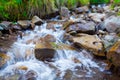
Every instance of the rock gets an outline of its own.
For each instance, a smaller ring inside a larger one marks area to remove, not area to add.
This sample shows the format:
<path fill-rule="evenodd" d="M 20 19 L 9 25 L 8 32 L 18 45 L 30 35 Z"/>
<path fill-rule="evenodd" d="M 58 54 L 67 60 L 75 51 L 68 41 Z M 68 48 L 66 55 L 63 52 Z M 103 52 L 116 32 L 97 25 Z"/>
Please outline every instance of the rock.
<path fill-rule="evenodd" d="M 118 36 L 114 33 L 109 33 L 111 34 L 104 35 L 104 38 L 102 38 L 102 42 L 103 40 L 105 50 L 108 51 L 111 46 L 118 40 Z"/>
<path fill-rule="evenodd" d="M 36 59 L 44 61 L 51 61 L 54 56 L 56 52 L 55 48 L 54 50 L 51 44 L 49 43 L 44 43 L 46 42 L 40 44 L 36 44 L 35 49 L 35 55 Z"/>
<path fill-rule="evenodd" d="M 4 21 L 3 20 L 0 24 L 1 30 L 2 28 L 6 30 L 10 29 L 10 25 L 12 25 L 12 22 Z"/>
<path fill-rule="evenodd" d="M 31 26 L 31 22 L 27 20 L 20 20 L 16 22 L 21 26 L 22 29 L 26 29 L 30 27 Z"/>
<path fill-rule="evenodd" d="M 111 32 L 119 33 L 120 31 L 120 21 L 119 23 L 120 17 L 112 16 L 108 18 L 104 21 L 104 25 L 107 31 L 113 33 Z"/>
<path fill-rule="evenodd" d="M 120 40 L 118 40 L 109 50 L 107 54 L 107 59 L 108 57 L 109 61 L 113 63 L 113 65 L 117 66 L 115 67 L 120 67 Z"/>
<path fill-rule="evenodd" d="M 4 68 L 6 66 L 7 62 L 10 58 L 7 54 L 3 53 L 0 53 L 0 69 Z"/>
<path fill-rule="evenodd" d="M 104 6 L 103 8 L 105 12 L 110 12 L 111 11 L 111 7 L 110 9 L 111 5 L 106 5 L 108 6 Z"/>
<path fill-rule="evenodd" d="M 95 23 L 91 22 L 86 23 L 85 24 L 83 23 L 76 23 L 69 26 L 66 30 L 67 32 L 76 31 L 77 32 L 88 33 L 92 34 L 95 33 Z"/>
<path fill-rule="evenodd" d="M 19 70 L 26 70 L 24 71 L 28 70 L 28 67 L 24 66 L 20 66 L 16 68 Z"/>
<path fill-rule="evenodd" d="M 36 72 L 32 70 L 30 70 L 25 74 L 20 76 L 18 80 L 37 80 L 37 76 L 38 76 Z"/>
<path fill-rule="evenodd" d="M 104 11 L 104 9 L 102 7 L 98 6 L 97 9 L 97 13 L 103 13 Z"/>
<path fill-rule="evenodd" d="M 66 7 L 61 7 L 60 11 L 60 15 L 62 19 L 69 19 L 70 15 L 70 12 L 68 8 Z"/>
<path fill-rule="evenodd" d="M 84 7 L 80 7 L 75 9 L 75 13 L 80 14 L 78 13 L 88 12 L 89 11 L 88 6 L 82 6 Z"/>
<path fill-rule="evenodd" d="M 89 17 L 94 21 L 97 22 L 102 22 L 102 20 L 104 20 L 106 16 L 103 12 L 103 14 L 99 13 L 89 13 L 88 16 Z"/>
<path fill-rule="evenodd" d="M 73 75 L 73 72 L 70 70 L 66 70 L 66 72 L 63 78 L 63 80 L 71 80 Z"/>
<path fill-rule="evenodd" d="M 55 31 L 55 27 L 53 26 L 56 24 L 51 23 L 47 23 L 46 29 L 51 29 Z"/>
<path fill-rule="evenodd" d="M 2 77 L 4 76 L 0 77 L 0 80 L 19 80 L 17 79 L 21 76 L 19 74 L 15 74 L 10 76 L 6 76 Z"/>
<path fill-rule="evenodd" d="M 13 30 L 21 30 L 22 29 L 20 25 L 18 24 L 12 24 L 11 27 Z"/>
<path fill-rule="evenodd" d="M 73 41 L 75 45 L 76 42 L 77 46 L 82 47 L 93 52 L 95 55 L 100 56 L 105 56 L 105 54 L 101 52 L 103 52 L 103 45 L 101 41 L 98 37 L 97 35 L 93 35 L 83 34 L 78 34 L 79 37 L 73 37 Z"/>
<path fill-rule="evenodd" d="M 75 48 L 71 45 L 60 43 L 56 45 L 58 47 L 55 49 L 64 50 L 75 50 Z"/>
<path fill-rule="evenodd" d="M 0 38 L 2 36 L 2 32 L 0 30 Z"/>
<path fill-rule="evenodd" d="M 49 34 L 47 35 L 44 37 L 43 37 L 46 42 L 55 42 L 56 40 L 56 38 L 52 35 Z"/>
<path fill-rule="evenodd" d="M 44 21 L 37 16 L 34 16 L 31 21 L 32 23 L 32 27 L 34 30 L 35 25 L 40 25 L 44 23 Z"/>
<path fill-rule="evenodd" d="M 106 14 L 106 19 L 112 16 L 116 16 L 118 14 L 116 12 L 112 11 L 108 12 Z"/>

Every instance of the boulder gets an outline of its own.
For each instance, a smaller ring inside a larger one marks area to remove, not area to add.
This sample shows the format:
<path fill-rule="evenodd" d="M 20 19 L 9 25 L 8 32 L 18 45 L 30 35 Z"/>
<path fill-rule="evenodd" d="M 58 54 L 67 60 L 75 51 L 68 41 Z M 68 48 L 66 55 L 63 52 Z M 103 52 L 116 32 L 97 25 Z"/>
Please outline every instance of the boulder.
<path fill-rule="evenodd" d="M 42 38 L 47 42 L 55 42 L 56 40 L 56 38 L 52 35 L 49 34 L 44 37 Z"/>
<path fill-rule="evenodd" d="M 13 28 L 11 29 L 17 31 L 18 30 L 22 30 L 21 26 L 18 24 L 13 24 L 9 27 Z"/>
<path fill-rule="evenodd" d="M 61 7 L 60 11 L 60 15 L 61 19 L 69 19 L 70 15 L 70 12 L 68 8 L 66 7 Z"/>
<path fill-rule="evenodd" d="M 7 54 L 3 53 L 0 53 L 0 69 L 4 68 L 6 66 L 7 62 L 10 58 Z"/>
<path fill-rule="evenodd" d="M 31 26 L 31 22 L 28 20 L 20 20 L 16 22 L 21 26 L 22 29 L 26 29 L 30 27 Z"/>
<path fill-rule="evenodd" d="M 75 9 L 75 13 L 80 14 L 78 13 L 88 12 L 89 10 L 88 6 L 82 6 L 84 7 L 79 7 Z"/>
<path fill-rule="evenodd" d="M 113 33 L 111 32 L 119 33 L 120 31 L 120 24 L 119 20 L 120 22 L 120 17 L 112 16 L 108 18 L 104 21 L 104 25 L 107 31 Z"/>
<path fill-rule="evenodd" d="M 77 37 L 73 37 L 73 40 L 74 44 L 80 47 L 82 47 L 93 52 L 95 55 L 100 56 L 105 56 L 105 54 L 103 52 L 103 45 L 101 41 L 97 35 L 93 35 L 83 34 L 78 34 Z"/>
<path fill-rule="evenodd" d="M 34 26 L 36 25 L 40 25 L 44 23 L 44 21 L 37 16 L 34 16 L 31 21 L 32 23 L 32 28 L 36 27 Z"/>
<path fill-rule="evenodd" d="M 71 25 L 68 27 L 67 27 L 66 31 L 69 32 L 73 31 L 85 33 L 90 33 L 91 34 L 95 33 L 95 23 L 93 22 L 90 22 L 86 23 L 75 23 Z"/>
<path fill-rule="evenodd" d="M 54 50 L 52 46 L 49 42 L 46 42 L 42 43 L 36 44 L 35 49 L 35 55 L 36 59 L 43 61 L 52 61 L 52 59 L 54 56 L 56 52 L 55 48 Z"/>
<path fill-rule="evenodd" d="M 103 14 L 99 13 L 89 13 L 88 16 L 89 17 L 94 21 L 97 22 L 102 22 L 102 20 L 104 20 L 106 16 L 103 12 Z"/>
<path fill-rule="evenodd" d="M 38 76 L 37 72 L 33 71 L 34 70 L 29 70 L 28 72 L 23 75 L 22 75 L 17 79 L 20 80 L 37 80 L 37 76 Z"/>
<path fill-rule="evenodd" d="M 3 21 L 0 23 L 0 30 L 9 30 L 10 28 L 10 26 L 12 23 L 13 22 Z"/>
<path fill-rule="evenodd" d="M 117 67 L 120 67 L 120 40 L 118 40 L 109 50 L 107 54 L 107 57 L 110 62 Z"/>
<path fill-rule="evenodd" d="M 108 51 L 111 46 L 118 40 L 118 36 L 114 33 L 111 33 L 109 34 L 104 35 L 103 39 L 102 37 L 102 42 L 103 40 L 105 50 Z"/>

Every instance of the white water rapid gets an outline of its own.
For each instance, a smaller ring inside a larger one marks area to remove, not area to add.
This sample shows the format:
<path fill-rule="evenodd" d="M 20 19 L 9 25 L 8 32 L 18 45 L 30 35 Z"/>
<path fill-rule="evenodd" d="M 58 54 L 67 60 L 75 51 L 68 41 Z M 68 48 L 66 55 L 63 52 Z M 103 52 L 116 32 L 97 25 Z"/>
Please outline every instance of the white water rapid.
<path fill-rule="evenodd" d="M 19 73 L 20 75 L 24 75 L 25 74 L 29 71 L 31 70 L 35 72 L 34 76 L 35 76 L 37 80 L 67 80 L 69 79 L 65 79 L 65 76 L 68 71 L 71 71 L 72 73 L 72 75 L 70 79 L 68 80 L 75 80 L 71 78 L 74 76 L 81 77 L 91 77 L 93 76 L 91 75 L 96 73 L 91 69 L 95 68 L 100 69 L 97 63 L 93 61 L 93 59 L 89 52 L 83 50 L 80 52 L 73 50 L 57 50 L 57 52 L 54 58 L 54 62 L 44 62 L 36 59 L 34 55 L 34 53 L 35 45 L 33 41 L 26 43 L 30 40 L 35 40 L 48 34 L 53 35 L 56 39 L 56 44 L 61 43 L 63 43 L 63 34 L 64 36 L 65 31 L 59 29 L 63 26 L 59 24 L 55 24 L 54 26 L 56 30 L 55 31 L 46 29 L 46 27 L 47 23 L 44 24 L 40 26 L 36 26 L 34 30 L 32 31 L 28 31 L 24 32 L 22 39 L 18 36 L 18 40 L 13 44 L 11 48 L 7 54 L 10 56 L 10 60 L 7 62 L 7 66 L 0 72 L 0 76 L 7 76 L 5 77 Z M 75 58 L 81 62 L 78 63 L 73 61 L 73 58 Z M 27 68 L 28 69 L 20 69 L 20 66 L 23 66 Z M 64 43 L 69 44 L 69 42 L 68 41 L 64 42 Z M 78 71 L 80 71 L 78 75 L 76 72 Z"/>

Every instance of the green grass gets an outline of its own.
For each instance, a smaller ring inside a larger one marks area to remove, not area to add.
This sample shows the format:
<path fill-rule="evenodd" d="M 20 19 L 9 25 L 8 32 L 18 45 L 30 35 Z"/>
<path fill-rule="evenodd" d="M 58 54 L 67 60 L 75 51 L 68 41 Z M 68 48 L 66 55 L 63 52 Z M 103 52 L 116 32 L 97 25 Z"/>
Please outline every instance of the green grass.
<path fill-rule="evenodd" d="M 98 0 L 6 0 L 0 0 L 0 20 L 8 20 L 15 21 L 19 19 L 31 19 L 31 16 L 32 18 L 35 14 L 36 15 L 40 17 L 45 16 L 43 15 L 49 14 L 53 12 L 57 9 L 60 9 L 61 6 L 65 6 L 69 8 L 70 9 L 72 9 L 78 6 L 87 5 L 91 2 L 89 1 L 92 1 L 92 3 L 99 3 Z M 102 2 L 100 3 L 107 3 L 110 1 L 108 0 L 99 0 L 100 1 Z M 119 3 L 120 3 L 120 0 L 114 0 L 114 4 Z"/>

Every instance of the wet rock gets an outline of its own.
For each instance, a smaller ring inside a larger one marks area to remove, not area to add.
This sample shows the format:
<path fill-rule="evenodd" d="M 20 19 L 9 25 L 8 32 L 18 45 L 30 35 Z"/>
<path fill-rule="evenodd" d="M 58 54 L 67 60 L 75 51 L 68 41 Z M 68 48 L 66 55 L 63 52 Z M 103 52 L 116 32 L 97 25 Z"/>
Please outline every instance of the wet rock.
<path fill-rule="evenodd" d="M 75 48 L 71 45 L 60 43 L 56 45 L 58 47 L 55 49 L 64 50 L 75 50 Z"/>
<path fill-rule="evenodd" d="M 76 23 L 69 26 L 66 30 L 67 32 L 76 31 L 77 32 L 88 33 L 92 34 L 95 33 L 95 23 L 91 22 L 86 23 L 85 24 L 83 23 Z"/>
<path fill-rule="evenodd" d="M 118 14 L 116 12 L 112 11 L 106 13 L 106 18 L 108 18 L 112 16 L 116 16 Z"/>
<path fill-rule="evenodd" d="M 111 11 L 111 7 L 110 9 L 111 5 L 106 5 L 108 6 L 104 6 L 103 8 L 105 12 L 110 12 Z"/>
<path fill-rule="evenodd" d="M 117 66 L 115 67 L 120 67 L 120 40 L 118 40 L 110 49 L 107 54 L 107 57 L 112 64 L 113 62 L 113 65 Z"/>
<path fill-rule="evenodd" d="M 97 22 L 102 22 L 102 20 L 104 20 L 106 15 L 103 13 L 104 14 L 98 13 L 89 13 L 88 16 L 89 17 L 94 21 Z"/>
<path fill-rule="evenodd" d="M 71 80 L 73 75 L 73 72 L 70 70 L 66 70 L 66 74 L 64 75 L 64 79 L 62 80 Z"/>
<path fill-rule="evenodd" d="M 15 75 L 8 76 L 0 77 L 0 80 L 19 80 L 17 79 L 21 76 L 18 74 L 13 74 Z"/>
<path fill-rule="evenodd" d="M 80 34 L 76 35 L 79 37 L 73 37 L 73 41 L 76 45 L 77 43 L 77 46 L 79 46 L 91 51 L 96 55 L 99 56 L 105 56 L 105 54 L 103 52 L 103 45 L 100 39 L 100 37 L 99 39 L 97 35 Z"/>
<path fill-rule="evenodd" d="M 80 7 L 75 9 L 75 13 L 80 14 L 78 13 L 88 12 L 89 11 L 88 6 L 82 6 L 84 7 Z"/>
<path fill-rule="evenodd" d="M 63 28 L 64 30 L 70 26 L 71 25 L 75 23 L 73 20 L 69 20 L 63 23 Z"/>
<path fill-rule="evenodd" d="M 34 16 L 31 21 L 32 23 L 32 27 L 34 30 L 35 25 L 40 25 L 44 23 L 44 21 L 37 16 Z"/>
<path fill-rule="evenodd" d="M 44 39 L 46 42 L 55 42 L 56 40 L 56 38 L 52 35 L 49 34 L 45 36 Z"/>
<path fill-rule="evenodd" d="M 21 30 L 22 29 L 20 25 L 18 24 L 12 24 L 11 27 L 13 30 Z"/>
<path fill-rule="evenodd" d="M 102 37 L 102 42 L 103 40 L 105 50 L 108 51 L 111 46 L 118 40 L 118 36 L 114 33 L 109 33 L 111 34 L 104 35 L 103 39 Z"/>
<path fill-rule="evenodd" d="M 112 32 L 119 33 L 120 31 L 120 21 L 119 23 L 120 17 L 112 16 L 108 18 L 104 21 L 105 24 L 104 25 L 106 29 L 108 32 Z"/>
<path fill-rule="evenodd" d="M 0 69 L 4 68 L 7 64 L 7 62 L 10 58 L 7 54 L 1 53 L 0 54 Z"/>
<path fill-rule="evenodd" d="M 11 26 L 12 22 L 4 21 L 0 23 L 0 32 L 1 30 L 3 34 L 12 34 L 10 24 Z"/>
<path fill-rule="evenodd" d="M 60 12 L 61 19 L 69 19 L 70 15 L 70 12 L 68 8 L 66 7 L 61 7 Z"/>
<path fill-rule="evenodd" d="M 54 56 L 56 52 L 55 48 L 54 50 L 51 44 L 49 43 L 48 43 L 44 42 L 46 43 L 36 44 L 35 49 L 35 55 L 36 59 L 44 61 L 51 61 Z"/>
<path fill-rule="evenodd" d="M 18 80 L 37 80 L 37 76 L 38 76 L 36 72 L 32 70 L 29 71 L 25 74 L 20 76 Z"/>
<path fill-rule="evenodd" d="M 16 68 L 19 70 L 28 70 L 28 67 L 24 66 L 20 66 Z"/>
<path fill-rule="evenodd" d="M 52 23 L 48 23 L 46 27 L 46 29 L 50 29 L 55 30 L 55 29 L 54 25 L 56 25 Z"/>
<path fill-rule="evenodd" d="M 20 20 L 16 22 L 21 26 L 22 29 L 26 29 L 31 26 L 31 22 L 27 20 Z"/>

